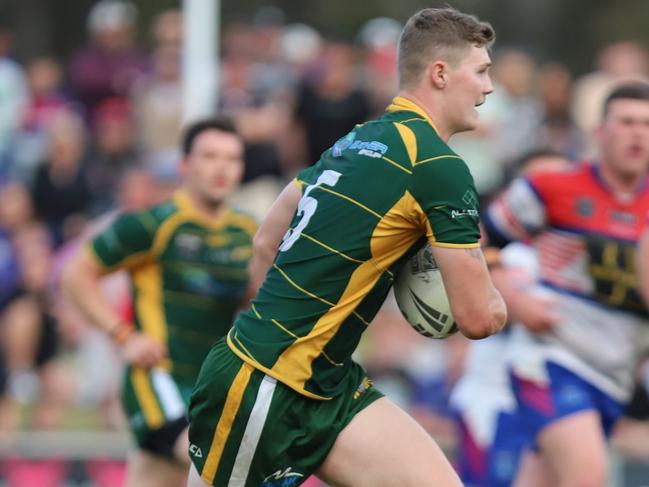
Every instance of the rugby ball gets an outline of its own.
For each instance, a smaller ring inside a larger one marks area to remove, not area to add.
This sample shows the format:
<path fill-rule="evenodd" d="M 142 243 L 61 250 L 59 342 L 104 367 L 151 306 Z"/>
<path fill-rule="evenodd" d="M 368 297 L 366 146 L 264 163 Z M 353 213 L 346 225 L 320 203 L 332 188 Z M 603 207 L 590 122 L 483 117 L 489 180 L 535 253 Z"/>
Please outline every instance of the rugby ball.
<path fill-rule="evenodd" d="M 394 286 L 394 292 L 397 304 L 404 317 L 417 332 L 429 338 L 444 339 L 457 332 L 458 328 L 454 320 L 440 271 L 433 257 L 430 246 L 426 245 L 403 265 L 397 275 Z"/>

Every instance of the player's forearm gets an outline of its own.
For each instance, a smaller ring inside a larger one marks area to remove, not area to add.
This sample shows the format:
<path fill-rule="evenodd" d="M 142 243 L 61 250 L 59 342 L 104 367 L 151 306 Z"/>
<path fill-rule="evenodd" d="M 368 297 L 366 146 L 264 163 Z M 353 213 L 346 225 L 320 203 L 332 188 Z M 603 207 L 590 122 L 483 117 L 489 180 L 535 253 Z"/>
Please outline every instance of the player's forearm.
<path fill-rule="evenodd" d="M 121 319 L 104 296 L 100 286 L 101 275 L 90 264 L 86 256 L 80 254 L 66 268 L 62 277 L 62 285 L 65 295 L 90 322 L 90 323 L 109 334 L 114 335 L 118 332 Z"/>

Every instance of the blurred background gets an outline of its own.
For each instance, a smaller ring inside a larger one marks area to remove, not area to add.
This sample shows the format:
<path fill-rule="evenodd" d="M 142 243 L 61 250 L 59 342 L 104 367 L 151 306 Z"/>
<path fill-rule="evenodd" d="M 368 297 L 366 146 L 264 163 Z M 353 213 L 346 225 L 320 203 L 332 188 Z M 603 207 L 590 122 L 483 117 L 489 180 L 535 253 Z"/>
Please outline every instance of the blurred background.
<path fill-rule="evenodd" d="M 121 358 L 109 339 L 89 326 L 62 300 L 56 284 L 61 268 L 83 240 L 104 226 L 116 211 L 143 208 L 168 197 L 177 184 L 178 139 L 184 122 L 192 118 L 186 105 L 188 66 L 183 71 L 183 2 L 169 0 L 0 0 L 0 486 L 120 486 L 124 475 L 124 458 L 131 445 L 119 401 Z M 372 2 L 228 0 L 221 2 L 211 46 L 219 50 L 213 69 L 214 84 L 203 110 L 232 115 L 246 142 L 246 173 L 234 202 L 260 219 L 283 186 L 301 169 L 317 161 L 319 154 L 355 125 L 381 113 L 396 91 L 396 45 L 403 22 L 416 10 L 442 2 L 376 0 Z M 552 148 L 574 161 L 588 157 L 602 99 L 613 84 L 621 79 L 646 78 L 649 73 L 649 3 L 642 0 L 451 0 L 446 3 L 490 21 L 498 32 L 492 74 L 497 90 L 482 107 L 481 128 L 453 139 L 451 146 L 469 162 L 482 198 L 486 203 L 515 174 L 520 157 L 537 148 Z M 415 415 L 452 456 L 457 434 L 448 407 L 448 393 L 461 372 L 465 341 L 459 336 L 441 342 L 423 339 L 406 324 L 390 298 L 366 335 L 358 355 L 384 392 Z M 641 396 L 615 439 L 612 486 L 639 486 L 649 478 L 649 406 Z M 117 275 L 105 280 L 106 292 L 127 318 L 130 308 L 126 276 Z"/>

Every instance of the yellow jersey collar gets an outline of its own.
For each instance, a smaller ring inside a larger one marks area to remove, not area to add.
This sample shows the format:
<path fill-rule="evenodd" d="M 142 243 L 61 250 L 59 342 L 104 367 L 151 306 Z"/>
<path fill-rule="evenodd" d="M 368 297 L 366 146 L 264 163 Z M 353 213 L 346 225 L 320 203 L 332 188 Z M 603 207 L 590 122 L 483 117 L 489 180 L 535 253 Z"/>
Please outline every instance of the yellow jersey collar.
<path fill-rule="evenodd" d="M 209 218 L 197 210 L 184 189 L 177 189 L 173 195 L 173 200 L 180 211 L 205 226 L 215 228 L 219 228 L 227 221 L 230 212 L 228 208 L 224 208 L 224 211 L 216 218 Z"/>
<path fill-rule="evenodd" d="M 421 116 L 430 124 L 437 134 L 439 134 L 439 131 L 430 117 L 423 108 L 420 107 L 417 103 L 402 96 L 396 96 L 392 101 L 390 105 L 386 108 L 386 112 L 408 111 L 416 113 Z"/>

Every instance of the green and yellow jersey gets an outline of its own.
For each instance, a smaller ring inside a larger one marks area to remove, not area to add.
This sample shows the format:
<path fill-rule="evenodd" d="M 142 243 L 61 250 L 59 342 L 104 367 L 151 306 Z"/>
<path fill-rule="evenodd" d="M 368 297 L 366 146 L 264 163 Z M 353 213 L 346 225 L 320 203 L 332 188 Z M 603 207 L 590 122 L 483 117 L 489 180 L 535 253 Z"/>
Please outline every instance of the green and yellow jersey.
<path fill-rule="evenodd" d="M 397 97 L 382 118 L 358 126 L 324 153 L 316 165 L 303 171 L 296 180 L 302 191 L 302 198 L 275 260 L 249 310 L 237 319 L 227 338 L 230 347 L 240 358 L 306 396 L 321 399 L 333 397 L 348 385 L 344 383 L 353 353 L 363 333 L 381 306 L 393 282 L 395 273 L 402 261 L 427 240 L 432 246 L 470 248 L 479 246 L 478 201 L 472 177 L 464 161 L 441 140 L 431 120 L 421 108 L 405 98 Z"/>
<path fill-rule="evenodd" d="M 218 219 L 211 220 L 196 212 L 185 193 L 179 190 L 171 201 L 138 213 L 124 213 L 90 242 L 90 251 L 106 272 L 119 269 L 127 270 L 131 277 L 135 327 L 168 347 L 169 360 L 163 366 L 180 385 L 191 387 L 199 372 L 202 361 L 215 341 L 225 335 L 230 328 L 247 288 L 248 278 L 247 268 L 252 252 L 252 238 L 256 229 L 255 220 L 230 208 Z"/>

